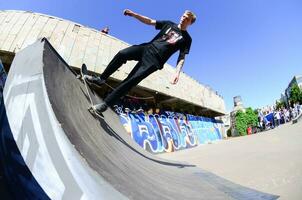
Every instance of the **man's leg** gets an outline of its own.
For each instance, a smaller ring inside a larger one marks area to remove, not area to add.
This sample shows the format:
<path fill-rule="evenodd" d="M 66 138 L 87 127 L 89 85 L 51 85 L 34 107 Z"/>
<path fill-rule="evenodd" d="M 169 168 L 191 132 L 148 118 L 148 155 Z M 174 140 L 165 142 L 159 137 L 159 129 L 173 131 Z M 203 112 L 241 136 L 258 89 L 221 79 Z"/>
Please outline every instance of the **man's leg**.
<path fill-rule="evenodd" d="M 144 51 L 144 47 L 141 45 L 136 45 L 129 47 L 122 50 L 118 52 L 110 62 L 104 71 L 100 76 L 100 77 L 87 76 L 83 77 L 90 83 L 96 84 L 97 85 L 101 85 L 119 68 L 129 60 L 135 60 L 139 61 L 141 58 Z"/>
<path fill-rule="evenodd" d="M 130 76 L 131 72 L 128 76 L 124 81 L 120 83 L 120 85 L 111 92 L 104 100 L 104 104 L 95 105 L 97 106 L 95 108 L 97 112 L 102 112 L 106 110 L 108 106 L 112 106 L 118 99 L 124 95 L 145 78 L 151 74 L 152 73 L 158 70 L 156 66 L 147 66 L 141 65 L 140 61 L 135 67 L 133 70 L 136 70 L 134 75 Z"/>
<path fill-rule="evenodd" d="M 144 47 L 139 45 L 136 45 L 129 47 L 122 50 L 118 52 L 110 62 L 104 71 L 100 76 L 101 79 L 107 80 L 107 78 L 111 76 L 115 71 L 128 61 L 130 60 L 134 60 L 138 61 L 141 59 L 144 49 Z"/>

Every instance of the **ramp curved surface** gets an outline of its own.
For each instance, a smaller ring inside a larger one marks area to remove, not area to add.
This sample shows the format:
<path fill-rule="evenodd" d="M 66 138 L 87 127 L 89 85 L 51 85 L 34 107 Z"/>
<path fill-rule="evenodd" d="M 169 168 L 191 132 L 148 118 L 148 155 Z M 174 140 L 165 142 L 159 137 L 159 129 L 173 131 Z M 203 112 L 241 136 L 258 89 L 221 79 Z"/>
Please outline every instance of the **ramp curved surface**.
<path fill-rule="evenodd" d="M 6 113 L 11 132 L 28 170 L 29 170 L 41 190 L 34 190 L 29 195 L 36 195 L 34 191 L 38 193 L 45 192 L 45 196 L 54 199 L 208 199 L 276 199 L 276 196 L 264 193 L 235 184 L 187 163 L 174 162 L 161 159 L 145 151 L 128 136 L 117 115 L 110 108 L 104 114 L 104 120 L 99 120 L 93 117 L 87 109 L 90 105 L 86 95 L 84 85 L 76 78 L 72 70 L 51 46 L 47 40 L 43 39 L 42 41 L 38 41 L 17 54 L 11 68 L 4 94 L 4 100 Z M 6 146 L 6 150 L 10 147 Z"/>

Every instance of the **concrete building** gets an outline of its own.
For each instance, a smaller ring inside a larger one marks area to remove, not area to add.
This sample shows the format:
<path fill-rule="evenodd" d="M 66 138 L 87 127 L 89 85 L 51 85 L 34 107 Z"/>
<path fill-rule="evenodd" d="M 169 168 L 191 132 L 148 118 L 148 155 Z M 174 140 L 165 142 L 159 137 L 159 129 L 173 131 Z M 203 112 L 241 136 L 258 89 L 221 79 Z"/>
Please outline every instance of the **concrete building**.
<path fill-rule="evenodd" d="M 39 38 L 46 37 L 67 63 L 75 69 L 79 69 L 84 62 L 87 65 L 90 72 L 98 74 L 103 72 L 108 63 L 119 50 L 129 46 L 130 45 L 116 38 L 92 28 L 89 28 L 77 23 L 55 17 L 42 14 L 23 11 L 0 11 L 0 57 L 6 70 L 8 70 L 16 52 L 34 42 Z M 150 97 L 151 100 L 164 109 L 171 109 L 194 114 L 210 117 L 215 117 L 225 115 L 225 103 L 222 97 L 214 91 L 198 82 L 184 73 L 182 74 L 178 84 L 172 86 L 169 82 L 172 73 L 175 73 L 175 69 L 167 63 L 163 69 L 151 75 L 140 83 L 134 90 L 135 95 L 146 98 Z M 118 82 L 126 77 L 137 62 L 129 62 L 113 75 L 111 82 L 113 86 Z M 198 66 L 189 66 L 193 68 Z"/>

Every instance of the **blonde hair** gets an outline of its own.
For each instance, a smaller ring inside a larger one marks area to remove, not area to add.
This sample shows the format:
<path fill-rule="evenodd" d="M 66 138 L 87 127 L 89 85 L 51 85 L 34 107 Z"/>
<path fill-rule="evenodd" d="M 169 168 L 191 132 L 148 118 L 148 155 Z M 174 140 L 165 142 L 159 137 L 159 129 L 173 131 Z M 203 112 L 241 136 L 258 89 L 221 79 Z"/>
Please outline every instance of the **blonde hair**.
<path fill-rule="evenodd" d="M 192 11 L 188 10 L 186 10 L 185 13 L 189 15 L 191 18 L 191 24 L 193 24 L 196 20 L 197 17 L 196 16 Z"/>

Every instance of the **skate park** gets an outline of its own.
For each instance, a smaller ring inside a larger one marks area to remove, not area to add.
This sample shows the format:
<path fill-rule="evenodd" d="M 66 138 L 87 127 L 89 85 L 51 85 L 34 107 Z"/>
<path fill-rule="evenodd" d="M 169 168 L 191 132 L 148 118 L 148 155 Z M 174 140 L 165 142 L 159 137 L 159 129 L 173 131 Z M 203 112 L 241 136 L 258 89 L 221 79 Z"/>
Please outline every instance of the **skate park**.
<path fill-rule="evenodd" d="M 41 14 L 18 11 L 2 11 L 1 16 L 1 29 L 6 29 L 1 48 L 1 60 L 9 73 L 5 85 L 1 115 L 1 155 L 7 187 L 12 188 L 17 184 L 21 191 L 10 191 L 15 198 L 32 197 L 43 199 L 93 199 L 97 198 L 110 199 L 278 199 L 278 192 L 274 190 L 262 191 L 260 187 L 255 189 L 246 184 L 238 184 L 241 180 L 232 181 L 231 175 L 227 179 L 207 169 L 203 169 L 203 165 L 190 160 L 181 161 L 180 157 L 172 159 L 178 154 L 204 147 L 202 144 L 221 140 L 223 131 L 220 123 L 209 119 L 225 114 L 224 102 L 220 97 L 187 75 L 181 88 L 163 87 L 163 79 L 154 80 L 157 76 L 143 81 L 135 93 L 141 95 L 160 94 L 158 99 L 163 107 L 167 104 L 177 107 L 187 107 L 186 113 L 196 109 L 203 118 L 197 119 L 209 124 L 212 131 L 201 137 L 191 135 L 188 129 L 183 137 L 178 133 L 159 139 L 155 128 L 149 127 L 144 121 L 147 137 L 135 139 L 135 132 L 129 129 L 133 120 L 127 120 L 124 115 L 119 115 L 113 110 L 106 111 L 103 119 L 94 118 L 88 111 L 89 103 L 83 84 L 76 77 L 81 64 L 86 63 L 91 73 L 100 73 L 115 52 L 127 44 L 115 38 L 101 34 L 97 31 L 72 22 Z M 192 85 L 203 94 L 201 107 L 199 100 L 200 96 L 185 95 L 185 91 Z M 117 74 L 112 84 L 123 78 L 128 73 L 126 69 Z M 171 69 L 168 65 L 161 73 L 165 77 Z M 170 157 L 165 152 L 178 151 Z M 294 130 L 299 130 L 301 122 L 298 122 Z M 160 127 L 167 121 L 162 119 Z M 32 22 L 36 28 L 29 28 Z M 22 18 L 24 22 L 16 23 Z M 131 68 L 132 62 L 126 68 Z M 150 84 L 152 81 L 159 84 Z M 23 34 L 12 34 L 18 32 Z"/>

